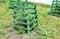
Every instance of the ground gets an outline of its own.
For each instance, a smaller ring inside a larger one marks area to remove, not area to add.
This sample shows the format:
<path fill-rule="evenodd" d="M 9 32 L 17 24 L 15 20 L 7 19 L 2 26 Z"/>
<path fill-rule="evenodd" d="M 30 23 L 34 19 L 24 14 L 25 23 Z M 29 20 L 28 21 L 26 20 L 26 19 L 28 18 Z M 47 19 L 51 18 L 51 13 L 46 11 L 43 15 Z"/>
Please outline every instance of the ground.
<path fill-rule="evenodd" d="M 39 29 L 36 29 L 34 33 L 33 31 L 30 35 L 26 34 L 24 34 L 20 35 L 22 34 L 19 35 L 14 32 L 17 32 L 13 29 L 12 25 L 13 27 L 13 10 L 7 8 L 9 8 L 9 2 L 5 2 L 7 3 L 0 4 L 0 39 L 30 39 L 28 38 L 33 39 L 44 39 L 42 38 L 46 39 L 44 38 L 49 39 L 60 39 L 60 17 L 54 16 L 48 14 L 50 11 L 51 6 L 44 4 L 37 4 L 37 8 L 38 18 L 39 25 L 38 26 Z"/>

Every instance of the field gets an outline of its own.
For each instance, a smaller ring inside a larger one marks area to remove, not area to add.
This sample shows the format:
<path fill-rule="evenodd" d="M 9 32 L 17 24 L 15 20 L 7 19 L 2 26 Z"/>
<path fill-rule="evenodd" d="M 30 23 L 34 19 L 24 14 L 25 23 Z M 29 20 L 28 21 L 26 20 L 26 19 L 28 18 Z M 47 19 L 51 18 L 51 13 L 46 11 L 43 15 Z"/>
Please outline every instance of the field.
<path fill-rule="evenodd" d="M 16 37 L 20 39 L 23 39 L 30 37 L 30 39 L 60 39 L 60 17 L 53 16 L 48 14 L 50 11 L 51 6 L 44 4 L 38 4 L 37 2 L 37 10 L 38 16 L 38 20 L 39 26 L 38 24 L 38 29 L 35 29 L 35 32 L 34 32 L 29 36 L 24 34 L 22 35 L 17 35 L 13 32 L 17 32 L 12 28 L 13 24 L 13 10 L 7 8 L 9 8 L 9 2 L 4 3 L 0 4 L 0 39 L 17 39 L 13 37 Z M 36 33 L 36 34 L 33 35 L 33 33 Z M 32 36 L 31 37 L 31 35 L 32 35 Z M 35 36 L 36 36 L 36 37 L 35 38 Z M 25 37 L 26 38 L 24 38 L 24 37 Z"/>

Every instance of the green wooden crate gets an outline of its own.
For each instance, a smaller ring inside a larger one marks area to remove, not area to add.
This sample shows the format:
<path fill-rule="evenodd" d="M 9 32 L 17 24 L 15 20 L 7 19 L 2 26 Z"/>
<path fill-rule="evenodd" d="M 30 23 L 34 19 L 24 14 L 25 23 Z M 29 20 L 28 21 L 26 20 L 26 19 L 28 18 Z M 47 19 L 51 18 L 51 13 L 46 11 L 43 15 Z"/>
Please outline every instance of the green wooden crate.
<path fill-rule="evenodd" d="M 50 14 L 53 15 L 60 16 L 60 0 L 53 0 L 51 9 Z"/>
<path fill-rule="evenodd" d="M 25 32 L 29 34 L 30 32 L 31 34 L 31 30 L 32 32 L 34 28 L 38 26 L 38 20 L 37 15 L 36 4 L 28 4 L 30 3 L 26 0 L 22 2 L 23 1 L 18 0 L 14 6 L 14 10 L 13 8 L 14 12 L 14 17 L 13 15 L 14 19 L 14 24 L 15 26 L 13 27 L 20 29 L 18 30 L 23 29 L 27 31 Z"/>

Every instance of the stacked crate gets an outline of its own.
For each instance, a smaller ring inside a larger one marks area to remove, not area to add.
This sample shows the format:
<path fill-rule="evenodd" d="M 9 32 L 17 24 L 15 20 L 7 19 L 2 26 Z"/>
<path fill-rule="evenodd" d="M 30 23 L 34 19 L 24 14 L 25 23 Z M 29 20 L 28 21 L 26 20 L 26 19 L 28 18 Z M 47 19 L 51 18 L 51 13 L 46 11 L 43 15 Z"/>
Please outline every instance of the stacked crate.
<path fill-rule="evenodd" d="M 60 16 L 60 0 L 53 0 L 51 10 L 50 14 L 53 15 Z"/>
<path fill-rule="evenodd" d="M 13 7 L 13 10 L 14 10 L 14 16 L 13 17 L 14 17 L 14 27 L 16 30 L 20 30 L 22 29 L 27 32 L 26 33 L 29 33 L 34 30 L 35 27 L 38 26 L 38 19 L 37 19 L 37 10 L 36 10 L 36 4 L 30 3 L 26 0 L 23 1 L 22 0 L 17 0 L 17 2 L 14 2 L 15 4 L 14 3 L 12 7 Z M 12 2 L 11 0 L 10 2 Z M 14 7 L 13 7 L 14 6 Z"/>

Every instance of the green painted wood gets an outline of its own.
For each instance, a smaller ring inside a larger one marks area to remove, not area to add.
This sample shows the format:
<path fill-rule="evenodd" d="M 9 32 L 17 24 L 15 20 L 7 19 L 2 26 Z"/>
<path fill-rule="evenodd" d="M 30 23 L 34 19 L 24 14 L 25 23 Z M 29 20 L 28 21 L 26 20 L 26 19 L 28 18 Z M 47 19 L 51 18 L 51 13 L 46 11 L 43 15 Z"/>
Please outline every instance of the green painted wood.
<path fill-rule="evenodd" d="M 55 12 L 57 14 L 60 13 L 60 0 L 53 0 L 51 9 L 50 13 L 52 16 Z M 60 14 L 59 14 L 59 15 L 60 15 Z"/>
<path fill-rule="evenodd" d="M 14 4 L 16 3 L 16 0 L 9 0 L 9 8 L 12 9 L 14 8 Z"/>
<path fill-rule="evenodd" d="M 16 2 L 12 1 L 9 2 L 14 2 L 13 6 L 12 5 L 14 12 L 14 17 L 13 15 L 14 21 L 14 26 L 18 28 L 22 28 L 25 29 L 28 34 L 32 32 L 30 31 L 34 31 L 31 29 L 33 29 L 38 26 L 38 20 L 36 7 L 36 4 L 29 4 L 28 0 L 26 0 L 23 2 L 20 0 L 19 0 L 15 1 Z M 37 24 L 37 25 L 33 25 L 36 24 Z"/>

